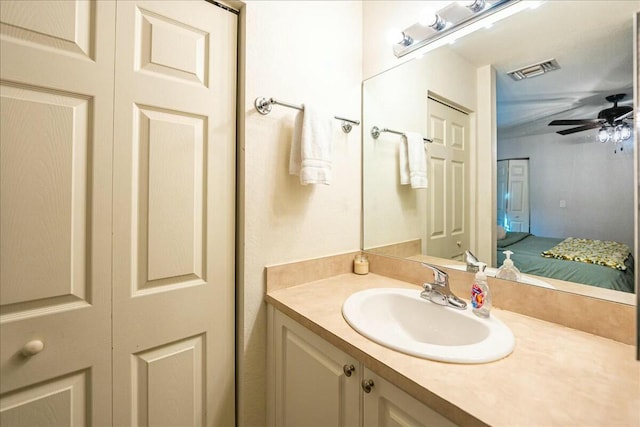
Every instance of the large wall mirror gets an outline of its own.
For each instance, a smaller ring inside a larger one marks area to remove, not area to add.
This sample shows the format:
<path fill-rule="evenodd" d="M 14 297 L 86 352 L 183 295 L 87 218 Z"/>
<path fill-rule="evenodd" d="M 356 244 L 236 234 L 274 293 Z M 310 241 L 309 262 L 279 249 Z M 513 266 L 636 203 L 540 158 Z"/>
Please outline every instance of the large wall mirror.
<path fill-rule="evenodd" d="M 363 86 L 363 249 L 375 253 L 424 261 L 464 270 L 466 249 L 488 265 L 492 275 L 504 260 L 504 252 L 510 250 L 516 266 L 522 271 L 521 282 L 635 304 L 634 242 L 636 129 L 634 121 L 634 61 L 635 15 L 640 9 L 640 1 L 544 1 L 538 8 L 521 12 L 366 80 Z M 427 187 L 401 183 L 401 174 L 422 173 L 407 167 L 414 148 L 402 134 L 425 137 Z M 593 255 L 583 245 L 598 246 Z M 520 70 L 519 76 L 511 77 L 508 72 Z M 597 263 L 582 262 L 585 257 Z"/>

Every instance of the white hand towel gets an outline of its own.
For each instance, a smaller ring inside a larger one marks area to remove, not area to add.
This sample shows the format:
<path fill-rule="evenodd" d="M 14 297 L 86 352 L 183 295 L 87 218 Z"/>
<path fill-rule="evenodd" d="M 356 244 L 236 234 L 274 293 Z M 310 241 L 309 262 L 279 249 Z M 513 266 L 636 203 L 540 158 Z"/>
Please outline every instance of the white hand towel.
<path fill-rule="evenodd" d="M 334 122 L 332 116 L 312 106 L 305 105 L 303 110 L 297 115 L 295 120 L 290 154 L 289 171 L 291 175 L 299 175 L 301 184 L 321 184 L 330 185 L 332 176 L 332 149 L 333 127 Z"/>
<path fill-rule="evenodd" d="M 426 155 L 423 137 L 421 134 L 413 132 L 405 132 L 405 141 L 400 144 L 399 158 L 400 166 L 400 181 L 401 185 L 410 184 L 412 188 L 427 188 L 428 184 Z"/>

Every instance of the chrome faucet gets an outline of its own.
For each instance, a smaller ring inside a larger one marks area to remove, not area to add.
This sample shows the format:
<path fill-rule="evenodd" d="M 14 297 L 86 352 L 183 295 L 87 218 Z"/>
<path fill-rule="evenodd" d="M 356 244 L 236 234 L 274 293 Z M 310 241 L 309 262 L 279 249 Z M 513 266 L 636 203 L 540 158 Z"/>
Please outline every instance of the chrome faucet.
<path fill-rule="evenodd" d="M 465 301 L 454 295 L 450 289 L 448 281 L 448 274 L 435 266 L 427 263 L 422 263 L 422 265 L 433 270 L 434 278 L 434 283 L 425 282 L 423 285 L 424 290 L 421 292 L 420 297 L 431 301 L 439 305 L 448 306 L 458 309 L 465 309 L 467 304 Z"/>
<path fill-rule="evenodd" d="M 466 270 L 467 272 L 476 273 L 479 271 L 479 267 L 481 263 L 475 255 L 473 254 L 468 250 L 465 251 Z"/>

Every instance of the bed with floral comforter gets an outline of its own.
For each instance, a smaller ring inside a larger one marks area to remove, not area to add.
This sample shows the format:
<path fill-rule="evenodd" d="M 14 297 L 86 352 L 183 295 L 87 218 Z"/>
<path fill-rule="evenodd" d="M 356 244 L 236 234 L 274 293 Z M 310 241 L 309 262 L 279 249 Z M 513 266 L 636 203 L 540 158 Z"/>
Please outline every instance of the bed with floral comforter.
<path fill-rule="evenodd" d="M 515 232 L 507 232 L 505 238 L 497 241 L 497 257 L 498 265 L 502 265 L 505 258 L 504 251 L 509 250 L 513 252 L 511 258 L 518 269 L 523 273 L 558 279 L 626 292 L 634 292 L 634 260 L 630 250 L 627 246 L 619 243 L 575 238 L 552 238 L 535 236 L 529 233 Z"/>

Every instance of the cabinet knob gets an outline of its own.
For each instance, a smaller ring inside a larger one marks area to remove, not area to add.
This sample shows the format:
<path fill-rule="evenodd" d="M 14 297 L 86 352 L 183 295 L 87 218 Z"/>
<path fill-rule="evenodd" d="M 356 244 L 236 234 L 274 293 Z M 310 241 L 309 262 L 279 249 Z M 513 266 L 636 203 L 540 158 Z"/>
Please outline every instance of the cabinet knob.
<path fill-rule="evenodd" d="M 44 349 L 44 345 L 43 341 L 39 340 L 33 340 L 28 342 L 23 346 L 21 351 L 22 353 L 25 357 L 29 357 L 37 354 L 43 350 Z"/>
<path fill-rule="evenodd" d="M 361 386 L 365 393 L 370 393 L 372 389 L 374 386 L 374 381 L 370 379 L 366 379 L 362 381 Z"/>
<path fill-rule="evenodd" d="M 344 373 L 347 377 L 351 377 L 352 374 L 355 370 L 355 366 L 352 364 L 348 364 L 350 365 L 345 364 L 343 367 L 343 371 Z"/>

